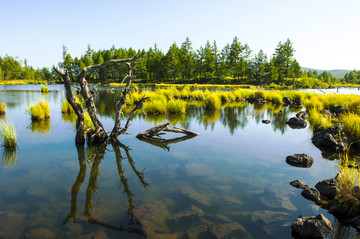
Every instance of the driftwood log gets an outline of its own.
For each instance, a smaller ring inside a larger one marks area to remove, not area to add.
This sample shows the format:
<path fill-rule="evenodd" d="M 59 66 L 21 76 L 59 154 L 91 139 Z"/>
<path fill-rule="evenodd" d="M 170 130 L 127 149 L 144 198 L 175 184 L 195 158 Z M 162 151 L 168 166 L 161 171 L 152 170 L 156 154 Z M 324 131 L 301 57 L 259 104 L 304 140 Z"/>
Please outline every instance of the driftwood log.
<path fill-rule="evenodd" d="M 195 132 L 180 128 L 177 128 L 169 126 L 169 123 L 167 123 L 162 125 L 156 126 L 140 133 L 136 136 L 136 137 L 140 139 L 143 138 L 150 138 L 157 135 L 162 131 L 178 133 L 183 133 L 183 134 L 196 136 L 200 134 L 196 132 Z"/>

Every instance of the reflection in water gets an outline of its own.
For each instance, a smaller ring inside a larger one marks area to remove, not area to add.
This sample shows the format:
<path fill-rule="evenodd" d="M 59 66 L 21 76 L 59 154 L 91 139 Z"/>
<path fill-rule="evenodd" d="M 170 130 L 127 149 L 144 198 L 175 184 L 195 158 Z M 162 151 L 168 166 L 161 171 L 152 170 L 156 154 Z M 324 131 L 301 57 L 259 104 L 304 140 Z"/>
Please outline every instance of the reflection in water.
<path fill-rule="evenodd" d="M 152 145 L 157 146 L 167 151 L 170 151 L 170 147 L 168 145 L 175 143 L 176 143 L 190 139 L 196 136 L 197 135 L 186 135 L 184 136 L 170 139 L 156 138 L 155 137 L 149 138 L 144 137 L 142 138 L 137 138 L 140 140 L 144 142 L 148 143 Z"/>
<path fill-rule="evenodd" d="M 29 129 L 30 127 L 31 132 L 35 133 L 39 133 L 43 135 L 48 134 L 50 131 L 51 126 L 50 121 L 49 119 L 43 119 L 45 120 L 38 121 L 34 121 L 26 128 Z"/>
<path fill-rule="evenodd" d="M 128 199 L 128 211 L 130 215 L 130 219 L 129 223 L 133 226 L 127 226 L 121 225 L 117 227 L 105 222 L 98 220 L 92 215 L 93 197 L 97 190 L 98 186 L 98 181 L 100 173 L 99 167 L 104 157 L 106 149 L 106 145 L 93 146 L 87 149 L 86 154 L 85 151 L 84 146 L 78 145 L 77 148 L 79 164 L 79 172 L 73 185 L 71 191 L 71 209 L 70 213 L 63 222 L 65 224 L 70 220 L 77 221 L 76 217 L 77 209 L 77 199 L 80 188 L 85 178 L 87 166 L 87 161 L 91 167 L 89 181 L 86 190 L 86 194 L 85 209 L 83 215 L 89 223 L 99 225 L 116 231 L 132 233 L 145 236 L 142 230 L 135 228 L 137 226 L 132 224 L 137 221 L 134 215 L 135 206 L 133 200 L 133 195 L 130 189 L 127 178 L 125 176 L 125 171 L 122 166 L 122 161 L 124 158 L 121 153 L 121 148 L 125 151 L 126 157 L 132 169 L 137 176 L 139 180 L 145 188 L 150 185 L 144 180 L 144 171 L 138 171 L 130 154 L 130 148 L 118 142 L 112 144 L 113 150 L 115 153 L 117 166 L 121 184 L 124 186 L 124 192 Z"/>
<path fill-rule="evenodd" d="M 3 148 L 2 161 L 3 166 L 6 168 L 11 168 L 15 166 L 17 166 L 18 160 L 18 154 L 17 149 L 18 148 L 12 149 Z"/>
<path fill-rule="evenodd" d="M 62 120 L 63 118 L 64 122 L 69 122 L 73 124 L 75 124 L 77 119 L 77 117 L 75 113 L 74 112 L 72 113 L 64 113 L 60 114 L 62 115 Z"/>

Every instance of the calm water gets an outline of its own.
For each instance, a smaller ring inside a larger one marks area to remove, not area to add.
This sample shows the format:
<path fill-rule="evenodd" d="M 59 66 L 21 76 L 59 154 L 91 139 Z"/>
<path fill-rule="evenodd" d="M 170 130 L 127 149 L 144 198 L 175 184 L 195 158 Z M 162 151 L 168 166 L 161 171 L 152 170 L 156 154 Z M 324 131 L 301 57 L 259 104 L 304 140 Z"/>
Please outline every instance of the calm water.
<path fill-rule="evenodd" d="M 70 119 L 62 116 L 60 103 L 64 98 L 63 86 L 49 86 L 50 94 L 42 95 L 39 86 L 8 86 L 0 88 L 0 101 L 6 102 L 6 119 L 14 122 L 18 135 L 18 150 L 14 158 L 3 157 L 0 169 L 0 238 L 91 238 L 95 236 L 102 238 L 144 238 L 136 219 L 141 222 L 149 238 L 203 238 L 210 231 L 217 227 L 233 225 L 242 232 L 236 238 L 291 238 L 290 224 L 300 215 L 312 216 L 321 213 L 334 220 L 326 211 L 300 196 L 301 191 L 289 185 L 290 181 L 298 179 L 314 187 L 318 181 L 334 177 L 337 172 L 336 162 L 323 159 L 320 151 L 311 144 L 311 133 L 309 129 L 291 129 L 284 123 L 296 113 L 284 108 L 264 107 L 242 104 L 233 105 L 218 112 L 208 114 L 194 105 L 185 116 L 155 117 L 137 115 L 130 126 L 129 134 L 118 137 L 123 145 L 109 145 L 105 148 L 76 148 L 74 126 Z M 136 139 L 136 134 L 164 122 L 201 133 L 198 137 L 187 138 L 177 134 L 167 134 L 160 140 L 152 144 Z M 96 104 L 106 130 L 110 131 L 113 126 L 113 108 L 116 98 L 115 94 L 102 93 L 96 96 Z M 50 103 L 51 113 L 50 120 L 42 123 L 33 124 L 26 110 L 30 104 L 37 103 L 41 98 Z M 295 168 L 285 163 L 286 155 L 305 153 L 312 155 L 315 161 L 311 168 Z M 269 119 L 273 122 L 267 125 L 260 122 L 264 119 Z"/>

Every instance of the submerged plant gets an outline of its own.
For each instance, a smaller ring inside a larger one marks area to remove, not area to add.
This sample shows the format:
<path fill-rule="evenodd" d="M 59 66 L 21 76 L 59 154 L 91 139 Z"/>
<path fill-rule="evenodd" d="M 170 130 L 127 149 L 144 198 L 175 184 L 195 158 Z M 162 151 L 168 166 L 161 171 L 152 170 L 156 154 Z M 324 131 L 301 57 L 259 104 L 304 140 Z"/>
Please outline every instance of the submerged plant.
<path fill-rule="evenodd" d="M 50 108 L 48 103 L 44 101 L 40 101 L 38 104 L 32 105 L 29 107 L 29 111 L 28 112 L 31 116 L 32 120 L 38 121 L 41 120 L 45 119 L 50 117 Z"/>
<path fill-rule="evenodd" d="M 0 102 L 0 115 L 1 115 L 5 114 L 5 110 L 6 106 L 4 102 Z"/>
<path fill-rule="evenodd" d="M 3 142 L 3 146 L 7 149 L 15 149 L 17 144 L 17 137 L 15 125 L 11 122 L 2 120 L 0 127 L 0 131 Z"/>

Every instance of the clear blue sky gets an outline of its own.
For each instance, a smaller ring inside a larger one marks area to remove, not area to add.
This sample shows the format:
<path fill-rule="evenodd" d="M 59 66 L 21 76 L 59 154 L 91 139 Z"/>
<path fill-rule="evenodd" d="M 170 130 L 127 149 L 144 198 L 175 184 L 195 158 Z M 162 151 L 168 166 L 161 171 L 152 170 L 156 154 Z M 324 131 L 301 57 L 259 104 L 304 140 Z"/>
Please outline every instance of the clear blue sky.
<path fill-rule="evenodd" d="M 360 70 L 360 0 L 213 0 L 100 0 L 0 0 L 0 56 L 10 55 L 20 60 L 27 59 L 29 64 L 35 67 L 51 67 L 62 60 L 62 45 L 66 46 L 72 57 L 81 56 L 86 50 L 89 43 L 94 50 L 109 49 L 113 45 L 118 48 L 148 49 L 155 44 L 165 53 L 174 41 L 180 46 L 187 36 L 191 39 L 194 49 L 199 49 L 208 40 L 212 43 L 215 39 L 220 49 L 232 41 L 236 35 L 242 43 L 247 43 L 255 54 L 262 48 L 268 56 L 272 55 L 279 41 L 284 41 L 288 38 L 294 43 L 295 55 L 301 66 L 327 70 L 336 69 Z"/>

